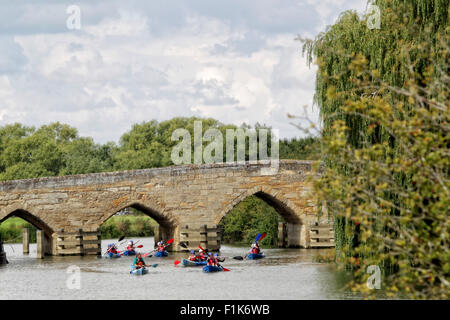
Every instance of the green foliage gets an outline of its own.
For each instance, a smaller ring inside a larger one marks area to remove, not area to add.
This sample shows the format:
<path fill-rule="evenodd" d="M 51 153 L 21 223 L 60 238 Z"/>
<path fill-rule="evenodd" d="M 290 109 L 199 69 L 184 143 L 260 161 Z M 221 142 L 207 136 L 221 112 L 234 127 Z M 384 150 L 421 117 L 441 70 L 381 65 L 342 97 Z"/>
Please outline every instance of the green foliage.
<path fill-rule="evenodd" d="M 305 138 L 294 138 L 289 140 L 285 139 L 281 140 L 279 146 L 279 153 L 280 159 L 286 159 L 309 160 L 320 160 L 321 152 L 320 138 L 307 137 Z"/>
<path fill-rule="evenodd" d="M 383 285 L 389 297 L 402 297 L 448 299 L 450 269 L 449 244 L 450 169 L 450 142 L 449 45 L 448 0 L 421 0 L 399 1 L 380 0 L 375 2 L 381 9 L 382 24 L 379 30 L 367 28 L 365 18 L 361 19 L 353 12 L 343 13 L 337 22 L 313 41 L 307 41 L 304 47 L 310 59 L 315 58 L 319 68 L 316 84 L 316 101 L 320 108 L 323 121 L 322 144 L 324 165 L 321 178 L 314 181 L 316 193 L 319 200 L 327 204 L 328 212 L 335 216 L 335 228 L 338 260 L 354 270 L 355 280 L 351 282 L 353 289 L 369 294 L 366 270 L 369 265 L 389 267 L 391 271 L 384 273 Z"/>
<path fill-rule="evenodd" d="M 101 235 L 103 239 L 115 239 L 119 238 L 124 234 L 127 238 L 134 237 L 149 237 L 154 236 L 154 229 L 156 225 L 157 227 L 157 222 L 142 213 L 137 215 L 128 215 L 114 216 L 107 220 L 101 227 Z"/>
<path fill-rule="evenodd" d="M 278 222 L 282 220 L 274 208 L 255 196 L 250 196 L 234 207 L 222 220 L 220 224 L 223 229 L 223 241 L 226 243 L 234 243 L 251 244 L 255 239 L 258 233 L 267 233 L 266 238 L 262 241 L 261 245 L 272 246 L 277 245 Z"/>
<path fill-rule="evenodd" d="M 22 229 L 26 228 L 30 228 L 30 242 L 36 242 L 36 228 L 26 221 L 20 218 L 16 217 L 11 217 L 5 221 L 0 224 L 0 230 L 1 238 L 4 242 L 17 243 L 22 242 Z"/>

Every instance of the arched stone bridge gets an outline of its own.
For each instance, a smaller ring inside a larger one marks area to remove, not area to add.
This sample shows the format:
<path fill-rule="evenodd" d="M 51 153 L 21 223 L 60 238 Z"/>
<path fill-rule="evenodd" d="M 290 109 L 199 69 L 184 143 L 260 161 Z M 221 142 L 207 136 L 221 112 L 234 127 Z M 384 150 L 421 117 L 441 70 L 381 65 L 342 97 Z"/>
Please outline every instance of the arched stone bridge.
<path fill-rule="evenodd" d="M 262 169 L 270 166 L 266 163 L 244 163 L 178 166 L 119 172 L 45 178 L 0 182 L 0 223 L 11 216 L 18 216 L 26 220 L 44 232 L 46 241 L 46 254 L 58 254 L 56 243 L 58 233 L 80 231 L 87 232 L 98 231 L 101 225 L 113 215 L 127 207 L 133 207 L 147 214 L 159 223 L 159 234 L 163 239 L 174 238 L 176 244 L 185 239 L 182 234 L 183 229 L 195 230 L 205 225 L 209 228 L 214 228 L 231 209 L 248 196 L 255 195 L 274 207 L 287 223 L 287 238 L 289 247 L 309 247 L 309 237 L 306 227 L 312 222 L 317 221 L 316 204 L 312 194 L 312 188 L 306 177 L 312 174 L 312 161 L 280 160 L 278 173 L 271 175 L 262 174 Z"/>

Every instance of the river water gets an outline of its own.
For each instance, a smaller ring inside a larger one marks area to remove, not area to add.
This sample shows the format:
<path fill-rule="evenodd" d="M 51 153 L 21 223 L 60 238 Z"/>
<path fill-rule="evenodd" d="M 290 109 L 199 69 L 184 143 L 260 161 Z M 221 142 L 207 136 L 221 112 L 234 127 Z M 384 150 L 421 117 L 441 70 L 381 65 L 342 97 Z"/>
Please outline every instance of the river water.
<path fill-rule="evenodd" d="M 30 254 L 25 257 L 22 253 L 22 244 L 7 245 L 4 246 L 10 264 L 0 267 L 0 299 L 157 299 L 161 300 L 184 299 L 217 299 L 221 300 L 238 299 L 248 300 L 271 299 L 354 299 L 359 297 L 342 288 L 346 281 L 347 275 L 337 272 L 333 264 L 313 263 L 313 257 L 319 253 L 324 254 L 327 249 L 265 249 L 266 258 L 255 261 L 249 260 L 239 261 L 231 258 L 244 255 L 247 248 L 223 246 L 219 255 L 227 259 L 221 264 L 232 271 L 207 274 L 203 273 L 201 267 L 190 267 L 174 266 L 174 261 L 187 257 L 188 253 L 171 253 L 167 258 L 145 258 L 146 264 L 159 264 L 154 268 L 150 268 L 149 274 L 142 276 L 135 276 L 128 274 L 133 257 L 124 257 L 117 259 L 100 259 L 95 256 L 46 257 L 42 260 L 36 259 L 36 244 L 30 244 Z M 153 247 L 153 238 L 136 239 L 145 246 L 140 252 L 149 252 Z M 79 290 L 73 273 L 67 273 L 70 266 L 79 268 Z M 103 240 L 102 244 L 103 250 L 113 240 Z"/>

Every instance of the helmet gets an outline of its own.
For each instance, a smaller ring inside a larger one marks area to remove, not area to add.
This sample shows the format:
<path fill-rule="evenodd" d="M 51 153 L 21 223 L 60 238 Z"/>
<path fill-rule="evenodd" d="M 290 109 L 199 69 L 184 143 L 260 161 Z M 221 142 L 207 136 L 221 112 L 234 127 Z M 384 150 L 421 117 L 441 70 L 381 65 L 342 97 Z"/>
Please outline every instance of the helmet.
<path fill-rule="evenodd" d="M 215 252 L 214 257 L 218 257 L 218 254 L 216 253 Z"/>
<path fill-rule="evenodd" d="M 208 253 L 209 256 L 212 256 L 212 253 Z"/>
<path fill-rule="evenodd" d="M 108 248 L 112 247 L 113 245 L 112 244 L 108 244 Z"/>
<path fill-rule="evenodd" d="M 190 253 L 193 254 L 195 253 L 195 250 L 191 250 Z"/>
<path fill-rule="evenodd" d="M 128 245 L 133 245 L 133 241 L 131 239 L 128 243 Z"/>
<path fill-rule="evenodd" d="M 199 253 L 202 253 L 204 251 L 201 249 L 199 249 Z"/>
<path fill-rule="evenodd" d="M 254 242 L 251 247 L 253 248 L 257 246 L 256 245 Z"/>

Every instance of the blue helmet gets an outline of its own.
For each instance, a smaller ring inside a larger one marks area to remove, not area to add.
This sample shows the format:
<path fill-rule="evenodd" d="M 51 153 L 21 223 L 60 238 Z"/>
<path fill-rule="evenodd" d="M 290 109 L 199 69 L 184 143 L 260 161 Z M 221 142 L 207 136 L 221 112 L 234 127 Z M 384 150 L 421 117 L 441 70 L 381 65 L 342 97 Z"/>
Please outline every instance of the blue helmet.
<path fill-rule="evenodd" d="M 190 253 L 193 254 L 195 253 L 195 250 L 191 250 Z"/>
<path fill-rule="evenodd" d="M 208 253 L 209 256 L 213 256 L 212 255 L 211 251 L 210 253 Z"/>
<path fill-rule="evenodd" d="M 216 253 L 215 252 L 214 257 L 218 257 L 218 254 Z"/>

